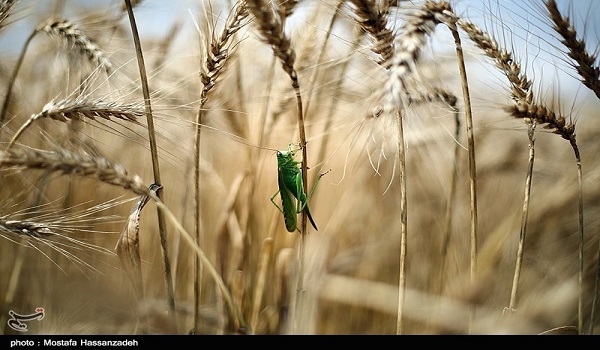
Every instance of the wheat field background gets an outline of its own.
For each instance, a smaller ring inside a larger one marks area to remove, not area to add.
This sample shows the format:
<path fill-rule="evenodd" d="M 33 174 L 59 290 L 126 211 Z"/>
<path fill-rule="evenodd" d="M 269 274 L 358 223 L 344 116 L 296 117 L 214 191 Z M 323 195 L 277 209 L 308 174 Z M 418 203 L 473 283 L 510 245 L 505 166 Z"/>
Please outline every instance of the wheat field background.
<path fill-rule="evenodd" d="M 0 7 L 0 329 L 3 334 L 19 333 L 7 326 L 10 311 L 26 315 L 43 306 L 45 318 L 27 323 L 29 334 L 596 334 L 596 308 L 600 219 L 599 107 L 600 86 L 598 62 L 600 5 L 592 1 L 441 1 L 315 0 L 269 2 L 265 0 L 227 1 L 174 1 L 168 10 L 158 1 L 2 1 Z M 279 190 L 276 150 L 294 149 L 307 191 L 323 174 L 308 204 L 319 230 L 315 231 L 300 212 L 297 232 L 286 231 L 282 213 L 269 200 Z M 158 193 L 148 187 L 160 182 Z"/>

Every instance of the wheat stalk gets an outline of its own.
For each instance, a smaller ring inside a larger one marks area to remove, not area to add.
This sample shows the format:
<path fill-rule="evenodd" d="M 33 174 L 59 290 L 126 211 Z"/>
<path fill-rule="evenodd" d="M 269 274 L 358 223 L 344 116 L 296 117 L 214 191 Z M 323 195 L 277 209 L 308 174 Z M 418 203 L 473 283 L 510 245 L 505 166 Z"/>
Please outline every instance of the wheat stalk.
<path fill-rule="evenodd" d="M 381 111 L 385 117 L 395 115 L 398 131 L 397 147 L 398 151 L 400 192 L 400 203 L 401 240 L 400 247 L 398 308 L 396 334 L 402 334 L 404 323 L 403 317 L 404 299 L 404 294 L 406 283 L 407 218 L 406 169 L 406 161 L 402 111 L 407 105 L 408 98 L 407 79 L 415 71 L 421 48 L 425 45 L 426 37 L 433 33 L 437 24 L 451 21 L 448 17 L 454 17 L 449 4 L 445 2 L 439 2 L 427 1 L 423 6 L 411 12 L 400 29 L 400 34 L 394 40 L 395 51 L 393 55 L 379 64 L 387 68 L 389 75 L 383 86 Z M 374 36 L 385 38 L 386 28 L 377 25 L 379 32 Z M 387 56 L 386 49 L 382 51 Z M 373 27 L 366 30 L 373 31 Z"/>
<path fill-rule="evenodd" d="M 149 87 L 144 58 L 136 23 L 130 0 L 125 0 L 129 21 L 131 27 L 141 81 L 144 99 L 152 163 L 154 182 L 160 188 L 155 195 L 160 199 L 163 191 L 162 188 L 158 151 L 156 140 Z M 164 215 L 160 208 L 161 207 L 157 207 L 157 213 L 161 246 L 162 250 L 166 290 L 171 319 L 174 325 L 176 325 L 175 302 L 172 273 L 170 259 L 168 250 L 166 224 Z"/>
<path fill-rule="evenodd" d="M 516 104 L 522 101 L 529 104 L 533 100 L 532 83 L 522 70 L 519 62 L 513 58 L 512 53 L 505 49 L 500 47 L 496 40 L 487 33 L 474 24 L 467 21 L 462 20 L 457 23 L 467 34 L 474 43 L 489 57 L 494 61 L 496 67 L 506 76 L 510 86 L 511 97 Z M 529 200 L 531 193 L 531 181 L 533 169 L 534 155 L 534 126 L 531 118 L 525 118 L 529 126 L 530 152 L 528 171 L 525 188 L 525 194 L 523 206 L 523 213 L 516 261 L 510 300 L 508 307 L 504 309 L 504 313 L 515 310 L 517 292 L 523 257 L 523 247 L 526 236 L 526 232 L 528 217 Z"/>
<path fill-rule="evenodd" d="M 292 86 L 296 93 L 297 109 L 297 116 L 300 145 L 302 152 L 301 171 L 303 179 L 307 180 L 307 144 L 305 131 L 302 101 L 297 73 L 294 66 L 296 56 L 294 51 L 291 46 L 291 41 L 284 31 L 284 27 L 282 17 L 275 12 L 270 4 L 264 0 L 251 0 L 247 2 L 249 10 L 256 19 L 256 23 L 262 40 L 272 48 L 275 55 L 280 61 L 283 69 L 288 75 L 292 82 Z M 296 308 L 302 308 L 302 296 L 304 283 L 303 279 L 304 257 L 305 242 L 307 231 L 307 216 L 305 211 L 302 211 L 302 218 L 300 231 L 301 235 L 299 254 L 300 265 L 299 279 L 297 290 L 298 295 Z M 303 181 L 303 191 L 308 194 L 308 181 Z M 293 318 L 295 328 L 297 319 Z"/>
<path fill-rule="evenodd" d="M 201 220 L 200 213 L 201 209 L 200 196 L 201 183 L 200 180 L 200 160 L 201 126 L 203 123 L 203 118 L 206 111 L 204 106 L 208 98 L 208 93 L 216 84 L 225 65 L 227 59 L 230 55 L 229 51 L 232 45 L 231 41 L 236 33 L 247 24 L 248 11 L 243 0 L 234 7 L 229 15 L 228 19 L 219 37 L 213 36 L 207 46 L 206 60 L 202 68 L 201 75 L 201 81 L 203 85 L 196 120 L 194 147 L 194 192 L 195 208 L 194 212 L 195 216 L 194 224 L 196 241 L 199 246 L 202 246 L 202 235 L 200 221 Z M 200 282 L 202 278 L 202 269 L 198 257 L 195 261 L 195 293 L 194 333 L 198 328 L 200 319 L 199 318 Z"/>
<path fill-rule="evenodd" d="M 578 330 L 582 333 L 583 322 L 582 318 L 583 308 L 583 241 L 584 237 L 583 230 L 583 199 L 581 158 L 575 135 L 575 124 L 568 121 L 563 117 L 540 103 L 535 103 L 531 88 L 532 83 L 522 71 L 519 63 L 513 58 L 512 53 L 505 49 L 501 49 L 496 40 L 475 25 L 462 20 L 457 23 L 469 36 L 471 40 L 489 56 L 493 59 L 496 65 L 507 77 L 511 86 L 511 94 L 514 104 L 506 109 L 512 116 L 542 125 L 547 129 L 551 129 L 556 134 L 569 141 L 575 155 L 578 172 L 579 192 L 579 280 Z M 520 265 L 520 261 L 517 261 L 517 269 Z M 513 290 L 512 297 L 517 293 Z M 514 305 L 514 300 L 511 300 L 511 305 Z M 524 201 L 529 201 L 527 196 Z M 525 238 L 523 233 L 520 238 Z M 523 229 L 527 225 L 522 225 Z M 517 287 L 513 284 L 513 289 Z"/>
<path fill-rule="evenodd" d="M 578 204 L 579 234 L 579 290 L 578 313 L 578 329 L 580 334 L 583 334 L 583 286 L 584 264 L 584 225 L 583 202 L 583 180 L 581 158 L 579 148 L 576 142 L 575 131 L 575 124 L 567 121 L 563 116 L 557 114 L 541 104 L 529 103 L 525 100 L 518 101 L 514 106 L 508 108 L 508 110 L 515 118 L 527 118 L 532 120 L 548 129 L 553 129 L 553 132 L 568 140 L 574 152 L 578 174 L 578 189 L 579 197 Z"/>

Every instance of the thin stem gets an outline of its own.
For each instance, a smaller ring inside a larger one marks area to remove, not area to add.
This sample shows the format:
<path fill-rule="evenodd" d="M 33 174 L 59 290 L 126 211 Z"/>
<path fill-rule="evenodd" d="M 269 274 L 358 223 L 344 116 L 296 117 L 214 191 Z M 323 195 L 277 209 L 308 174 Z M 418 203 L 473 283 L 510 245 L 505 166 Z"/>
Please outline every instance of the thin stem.
<path fill-rule="evenodd" d="M 203 94 L 196 118 L 196 130 L 194 144 L 194 198 L 195 202 L 194 217 L 195 239 L 198 246 L 202 247 L 202 240 L 203 234 L 200 222 L 201 218 L 201 209 L 200 188 L 201 184 L 200 175 L 200 155 L 201 133 L 201 124 L 203 121 L 204 110 L 203 105 L 206 100 L 206 96 Z M 194 266 L 194 331 L 197 331 L 199 326 L 199 311 L 201 292 L 202 265 L 199 257 L 195 257 Z"/>
<path fill-rule="evenodd" d="M 400 205 L 401 235 L 400 252 L 400 256 L 398 296 L 398 304 L 397 323 L 396 334 L 401 335 L 403 332 L 403 318 L 404 298 L 406 282 L 406 266 L 407 244 L 407 202 L 406 179 L 406 161 L 403 127 L 403 119 L 401 109 L 398 109 L 397 114 L 398 139 L 399 163 L 399 175 L 401 202 Z"/>
<path fill-rule="evenodd" d="M 32 124 L 35 119 L 33 118 L 29 118 L 19 129 L 13 136 L 7 146 L 6 150 L 10 150 L 15 143 L 16 141 L 27 128 Z"/>
<path fill-rule="evenodd" d="M 456 22 L 448 24 L 455 41 L 456 50 L 461 78 L 467 129 L 468 146 L 469 160 L 471 218 L 470 241 L 470 277 L 473 287 L 476 282 L 477 260 L 477 242 L 478 238 L 477 233 L 477 193 L 475 143 L 470 95 L 464 58 L 460 37 L 456 27 Z M 474 317 L 475 307 L 473 307 L 469 324 L 469 328 Z"/>
<path fill-rule="evenodd" d="M 169 209 L 160 199 L 157 195 L 150 193 L 152 198 L 156 203 L 158 208 L 162 209 L 184 239 L 194 251 L 206 268 L 208 272 L 213 278 L 222 294 L 232 314 L 238 321 L 242 328 L 242 329 L 246 329 L 246 323 L 239 309 L 226 286 L 222 278 L 215 267 L 210 261 L 202 249 L 194 242 L 194 238 L 189 234 Z"/>
<path fill-rule="evenodd" d="M 307 177 L 307 156 L 306 139 L 303 113 L 302 100 L 295 70 L 292 79 L 292 85 L 296 92 L 297 106 L 298 127 L 300 140 L 300 144 L 302 149 L 302 160 L 301 164 L 302 172 L 303 186 L 304 193 L 308 193 L 307 189 L 308 184 Z M 299 279 L 297 289 L 296 308 L 295 315 L 299 314 L 297 310 L 301 310 L 302 308 L 304 292 L 304 270 L 305 250 L 307 230 L 307 214 L 305 210 L 302 211 L 301 233 L 301 237 L 299 253 Z M 297 321 L 298 320 L 294 319 L 294 329 L 296 329 Z"/>
<path fill-rule="evenodd" d="M 2 107 L 0 114 L 0 135 L 4 125 L 4 121 L 10 101 L 12 93 L 12 90 L 25 55 L 25 53 L 33 37 L 38 33 L 37 29 L 31 33 L 27 39 L 24 45 L 14 69 L 9 81 Z"/>
<path fill-rule="evenodd" d="M 534 164 L 535 152 L 535 140 L 534 135 L 536 124 L 534 120 L 528 124 L 529 150 L 529 159 L 526 180 L 525 192 L 519 241 L 517 255 L 516 263 L 509 306 L 505 311 L 512 312 L 516 311 L 515 307 L 516 303 L 516 298 L 522 263 L 527 228 L 529 207 L 532 181 L 532 176 Z"/>
<path fill-rule="evenodd" d="M 456 194 L 456 190 L 458 177 L 460 152 L 461 146 L 459 142 L 461 122 L 460 121 L 459 112 L 455 105 L 453 106 L 455 119 L 455 142 L 453 162 L 453 168 L 450 181 L 450 186 L 444 219 L 443 227 L 441 251 L 441 259 L 439 279 L 438 292 L 441 296 L 446 280 L 446 273 L 445 273 L 451 233 L 452 217 L 454 207 L 453 205 Z"/>
<path fill-rule="evenodd" d="M 125 3 L 131 27 L 142 84 L 148 128 L 150 147 L 153 169 L 154 183 L 161 186 L 159 165 L 155 133 L 152 113 L 151 102 L 145 65 L 138 32 L 130 0 L 125 0 Z M 157 207 L 158 224 L 163 257 L 166 288 L 170 315 L 174 325 L 176 325 L 175 305 L 171 267 L 168 253 L 166 225 L 163 212 Z M 161 188 L 157 193 L 159 200 L 163 191 Z"/>
<path fill-rule="evenodd" d="M 582 170 L 581 159 L 578 147 L 573 140 L 571 143 L 575 154 L 578 174 L 578 185 L 579 199 L 578 203 L 579 235 L 579 290 L 578 313 L 578 326 L 579 334 L 584 334 L 583 329 L 583 288 L 584 266 L 584 224 L 583 203 Z"/>

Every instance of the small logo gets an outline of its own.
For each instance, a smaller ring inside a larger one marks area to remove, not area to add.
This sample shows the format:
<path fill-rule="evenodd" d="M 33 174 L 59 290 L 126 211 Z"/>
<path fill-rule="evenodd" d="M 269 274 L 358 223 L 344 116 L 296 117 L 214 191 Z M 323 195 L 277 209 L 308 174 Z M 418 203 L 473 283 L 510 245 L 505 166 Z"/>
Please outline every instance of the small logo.
<path fill-rule="evenodd" d="M 27 332 L 27 324 L 23 322 L 31 321 L 37 319 L 38 321 L 43 319 L 45 314 L 43 308 L 39 307 L 35 309 L 35 313 L 31 314 L 23 315 L 18 314 L 11 310 L 8 313 L 10 318 L 7 322 L 8 326 L 12 329 L 19 332 Z"/>

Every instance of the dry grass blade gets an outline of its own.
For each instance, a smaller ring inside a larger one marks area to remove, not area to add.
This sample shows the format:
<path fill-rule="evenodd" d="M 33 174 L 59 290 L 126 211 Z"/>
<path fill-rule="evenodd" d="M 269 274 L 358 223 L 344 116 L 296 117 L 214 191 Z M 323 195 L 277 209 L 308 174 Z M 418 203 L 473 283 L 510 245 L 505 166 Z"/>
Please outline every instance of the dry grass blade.
<path fill-rule="evenodd" d="M 538 334 L 540 335 L 579 335 L 577 327 L 571 326 L 561 326 L 563 327 L 558 327 L 550 329 L 541 333 Z"/>
<path fill-rule="evenodd" d="M 131 212 L 128 218 L 124 229 L 121 234 L 117 243 L 115 249 L 128 276 L 132 284 L 137 297 L 140 302 L 144 296 L 141 262 L 139 247 L 139 233 L 141 212 L 151 197 L 146 195 L 142 195 L 133 207 Z M 163 186 L 153 184 L 149 187 L 151 191 L 155 192 Z"/>
<path fill-rule="evenodd" d="M 250 324 L 252 332 L 256 332 L 259 314 L 262 304 L 263 295 L 267 279 L 266 279 L 273 249 L 273 244 L 274 240 L 271 238 L 266 238 L 263 242 L 261 247 L 259 260 L 257 269 L 258 273 L 256 280 L 256 287 L 254 291 L 254 297 L 252 302 L 252 306 L 250 320 Z"/>

